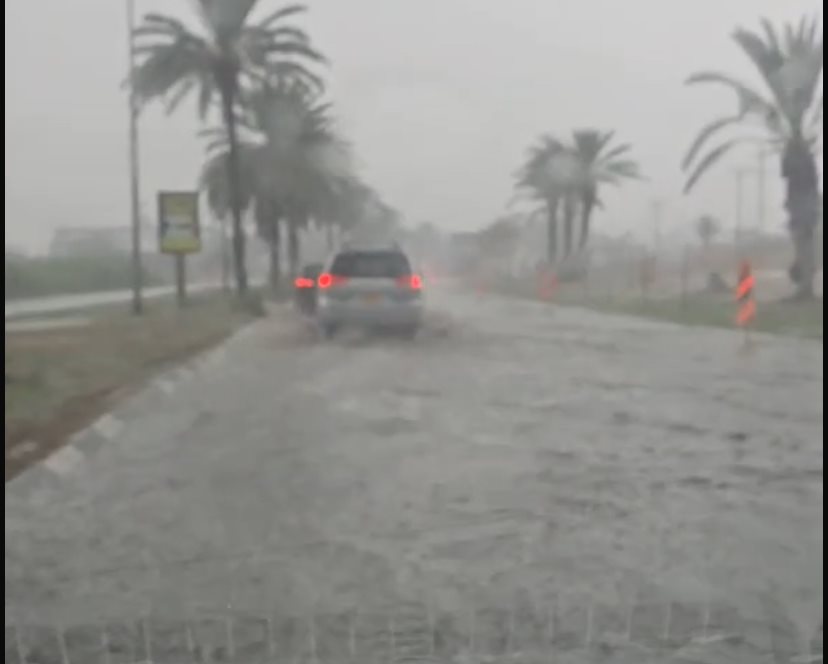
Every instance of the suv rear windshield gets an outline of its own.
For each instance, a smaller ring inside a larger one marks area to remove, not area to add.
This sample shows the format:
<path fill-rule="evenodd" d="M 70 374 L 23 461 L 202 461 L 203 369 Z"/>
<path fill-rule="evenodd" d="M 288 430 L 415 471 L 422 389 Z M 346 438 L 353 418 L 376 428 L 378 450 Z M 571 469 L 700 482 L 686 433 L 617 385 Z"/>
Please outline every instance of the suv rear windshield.
<path fill-rule="evenodd" d="M 335 275 L 352 278 L 396 278 L 411 274 L 411 268 L 408 260 L 404 254 L 396 251 L 352 251 L 339 254 L 335 259 L 331 269 Z"/>

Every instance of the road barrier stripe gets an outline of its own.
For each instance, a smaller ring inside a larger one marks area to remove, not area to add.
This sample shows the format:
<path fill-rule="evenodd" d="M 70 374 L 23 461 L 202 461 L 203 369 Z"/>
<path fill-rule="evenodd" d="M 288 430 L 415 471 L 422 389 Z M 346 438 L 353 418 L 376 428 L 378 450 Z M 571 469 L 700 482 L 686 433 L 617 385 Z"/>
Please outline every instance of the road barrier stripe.
<path fill-rule="evenodd" d="M 740 267 L 738 284 L 736 290 L 736 299 L 738 307 L 736 320 L 737 326 L 747 329 L 754 320 L 757 314 L 757 309 L 754 295 L 756 282 L 749 262 L 745 260 Z"/>

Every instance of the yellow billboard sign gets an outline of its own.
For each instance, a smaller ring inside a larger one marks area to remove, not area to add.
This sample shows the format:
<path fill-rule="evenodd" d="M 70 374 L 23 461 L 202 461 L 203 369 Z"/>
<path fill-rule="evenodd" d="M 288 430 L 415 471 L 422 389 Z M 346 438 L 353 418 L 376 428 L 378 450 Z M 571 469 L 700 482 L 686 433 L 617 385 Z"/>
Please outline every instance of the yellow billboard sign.
<path fill-rule="evenodd" d="M 199 198 L 197 192 L 159 192 L 158 197 L 159 219 L 159 244 L 161 253 L 178 254 L 198 253 L 201 249 L 201 239 L 199 217 Z"/>

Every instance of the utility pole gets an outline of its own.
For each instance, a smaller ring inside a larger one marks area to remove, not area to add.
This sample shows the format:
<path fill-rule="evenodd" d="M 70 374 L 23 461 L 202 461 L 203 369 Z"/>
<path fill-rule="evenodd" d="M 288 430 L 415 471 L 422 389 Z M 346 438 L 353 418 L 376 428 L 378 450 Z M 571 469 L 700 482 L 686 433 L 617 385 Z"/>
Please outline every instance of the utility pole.
<path fill-rule="evenodd" d="M 143 311 L 143 302 L 142 283 L 143 279 L 142 258 L 142 245 L 139 172 L 140 164 L 138 129 L 139 114 L 138 103 L 134 84 L 135 80 L 136 52 L 134 40 L 135 18 L 135 0 L 126 0 L 129 82 L 128 102 L 129 106 L 129 157 L 131 212 L 131 245 L 132 273 L 132 313 L 139 316 Z"/>
<path fill-rule="evenodd" d="M 737 245 L 741 245 L 744 225 L 744 188 L 746 178 L 750 173 L 749 169 L 741 168 L 735 171 L 736 183 L 736 218 L 735 241 Z"/>
<path fill-rule="evenodd" d="M 653 236 L 654 250 L 657 257 L 660 254 L 662 241 L 662 228 L 664 205 L 664 201 L 660 199 L 654 199 L 652 203 Z"/>
<path fill-rule="evenodd" d="M 768 154 L 764 149 L 760 148 L 757 157 L 758 162 L 757 183 L 758 209 L 757 207 L 758 223 L 758 229 L 763 235 L 766 230 L 767 214 L 766 204 L 767 202 L 766 190 L 767 186 L 767 181 L 765 163 L 765 159 Z"/>

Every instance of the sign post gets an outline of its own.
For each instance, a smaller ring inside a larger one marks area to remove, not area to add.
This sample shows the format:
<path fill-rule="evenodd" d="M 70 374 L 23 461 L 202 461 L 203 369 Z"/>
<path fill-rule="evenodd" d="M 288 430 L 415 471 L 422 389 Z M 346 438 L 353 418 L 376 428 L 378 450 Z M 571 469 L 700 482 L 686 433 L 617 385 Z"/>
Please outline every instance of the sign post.
<path fill-rule="evenodd" d="M 173 256 L 175 261 L 177 299 L 179 306 L 183 306 L 186 299 L 186 255 L 201 251 L 201 239 L 199 213 L 199 198 L 197 192 L 183 191 L 167 191 L 158 193 L 159 225 L 159 247 L 161 252 Z"/>

